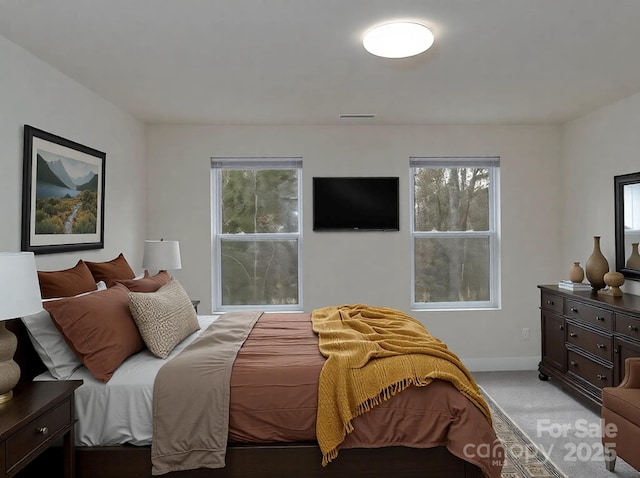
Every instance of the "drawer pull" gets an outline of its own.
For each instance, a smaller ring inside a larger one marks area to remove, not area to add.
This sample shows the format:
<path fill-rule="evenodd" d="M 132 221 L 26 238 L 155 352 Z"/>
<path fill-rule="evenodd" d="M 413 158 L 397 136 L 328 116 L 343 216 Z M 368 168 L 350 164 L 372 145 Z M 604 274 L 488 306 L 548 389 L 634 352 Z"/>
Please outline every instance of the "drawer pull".
<path fill-rule="evenodd" d="M 49 432 L 48 427 L 40 427 L 36 429 L 37 433 L 43 435 L 43 436 L 47 436 Z"/>
<path fill-rule="evenodd" d="M 554 301 L 550 300 L 548 300 L 547 303 L 548 305 L 552 306 L 554 305 Z"/>
<path fill-rule="evenodd" d="M 597 378 L 600 380 L 606 380 L 606 375 L 601 374 L 597 374 Z"/>
<path fill-rule="evenodd" d="M 573 366 L 576 366 L 577 368 L 578 364 L 577 362 L 572 360 L 571 362 L 570 360 L 570 364 Z"/>
<path fill-rule="evenodd" d="M 600 316 L 596 316 L 596 320 L 600 321 L 604 321 L 605 319 L 604 317 Z"/>
<path fill-rule="evenodd" d="M 569 333 L 569 336 L 574 338 L 577 337 L 577 333 Z"/>
<path fill-rule="evenodd" d="M 633 325 L 629 325 L 628 328 L 628 330 L 634 332 L 638 330 L 638 327 Z"/>
<path fill-rule="evenodd" d="M 574 307 L 572 307 L 570 308 L 571 312 L 576 313 L 578 312 L 578 309 Z"/>
<path fill-rule="evenodd" d="M 597 346 L 598 349 L 605 349 L 605 344 L 601 343 L 598 343 Z"/>
<path fill-rule="evenodd" d="M 564 325 L 560 325 L 559 328 L 560 330 L 564 330 Z"/>

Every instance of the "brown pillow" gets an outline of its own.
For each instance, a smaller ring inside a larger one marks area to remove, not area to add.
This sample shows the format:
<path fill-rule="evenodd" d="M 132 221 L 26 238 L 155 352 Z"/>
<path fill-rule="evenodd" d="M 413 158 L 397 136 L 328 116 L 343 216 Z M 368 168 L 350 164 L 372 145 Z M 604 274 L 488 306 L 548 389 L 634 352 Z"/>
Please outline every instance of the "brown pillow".
<path fill-rule="evenodd" d="M 42 299 L 74 296 L 86 292 L 97 290 L 96 282 L 86 264 L 81 260 L 72 268 L 56 271 L 38 271 L 38 277 Z"/>
<path fill-rule="evenodd" d="M 143 293 L 129 292 L 129 305 L 133 318 L 148 349 L 156 356 L 163 359 L 167 357 L 175 347 L 186 337 L 200 328 L 194 308 L 187 294 L 181 284 L 173 277 L 168 283 L 152 293 Z"/>
<path fill-rule="evenodd" d="M 147 271 L 145 271 L 145 277 L 141 279 L 121 280 L 116 280 L 115 282 L 123 285 L 129 289 L 129 291 L 134 292 L 146 293 L 155 292 L 161 287 L 169 282 L 170 278 L 169 274 L 165 271 L 161 271 L 153 276 L 149 276 Z"/>
<path fill-rule="evenodd" d="M 110 261 L 102 262 L 93 262 L 85 261 L 96 282 L 103 281 L 110 287 L 114 285 L 116 280 L 126 280 L 135 278 L 135 274 L 121 252 L 116 258 Z"/>
<path fill-rule="evenodd" d="M 117 284 L 112 288 L 92 294 L 43 303 L 44 308 L 50 313 L 51 317 L 69 345 L 95 378 L 107 382 L 122 362 L 128 357 L 144 349 L 144 343 L 129 311 L 128 289 L 122 285 Z"/>

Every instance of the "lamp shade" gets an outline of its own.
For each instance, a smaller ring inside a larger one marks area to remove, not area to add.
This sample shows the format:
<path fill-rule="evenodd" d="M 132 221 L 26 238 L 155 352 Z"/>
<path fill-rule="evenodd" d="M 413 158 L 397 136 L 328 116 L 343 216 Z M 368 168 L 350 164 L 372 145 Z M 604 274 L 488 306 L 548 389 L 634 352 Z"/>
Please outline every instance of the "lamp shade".
<path fill-rule="evenodd" d="M 151 240 L 146 240 L 145 243 L 143 255 L 142 267 L 148 270 L 166 270 L 181 269 L 181 262 L 179 245 L 179 241 Z"/>
<path fill-rule="evenodd" d="M 34 254 L 30 252 L 9 252 L 0 254 L 0 320 L 6 320 L 33 314 L 43 310 Z"/>

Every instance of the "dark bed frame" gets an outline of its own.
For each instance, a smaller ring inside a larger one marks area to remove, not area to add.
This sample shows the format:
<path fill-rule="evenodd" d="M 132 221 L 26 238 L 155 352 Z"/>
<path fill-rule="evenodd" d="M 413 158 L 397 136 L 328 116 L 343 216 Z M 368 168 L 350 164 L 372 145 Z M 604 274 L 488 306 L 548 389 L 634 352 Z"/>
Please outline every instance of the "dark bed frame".
<path fill-rule="evenodd" d="M 250 445 L 229 443 L 226 456 L 226 467 L 219 469 L 202 469 L 169 473 L 161 476 L 168 478 L 281 478 L 290 477 L 323 478 L 329 477 L 382 478 L 393 476 L 408 478 L 440 477 L 445 478 L 481 478 L 482 474 L 479 468 L 450 453 L 445 447 L 419 449 L 403 447 L 391 447 L 371 449 L 342 449 L 337 459 L 325 467 L 321 466 L 321 454 L 317 443 L 303 443 Z M 150 447 L 124 446 L 111 447 L 76 447 L 76 478 L 151 478 L 151 466 Z M 7 327 L 18 337 L 18 348 L 14 357 L 21 369 L 21 381 L 29 381 L 39 374 L 45 371 L 45 367 L 34 350 L 21 320 L 15 319 L 7 322 Z"/>

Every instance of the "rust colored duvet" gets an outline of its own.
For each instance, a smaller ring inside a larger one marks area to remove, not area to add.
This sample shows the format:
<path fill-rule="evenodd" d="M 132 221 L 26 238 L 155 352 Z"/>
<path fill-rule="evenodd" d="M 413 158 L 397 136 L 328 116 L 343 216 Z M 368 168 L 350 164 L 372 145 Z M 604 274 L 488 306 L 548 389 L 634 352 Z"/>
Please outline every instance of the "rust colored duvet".
<path fill-rule="evenodd" d="M 229 442 L 260 443 L 316 441 L 315 432 L 318 380 L 325 359 L 318 350 L 318 340 L 312 329 L 310 314 L 265 313 L 259 319 L 238 354 L 233 367 L 230 396 Z M 500 477 L 500 448 L 494 431 L 482 412 L 448 382 L 437 380 L 425 387 L 410 387 L 377 407 L 353 420 L 354 431 L 346 437 L 340 448 L 374 448 L 388 446 L 404 446 L 418 448 L 445 446 L 455 455 L 478 466 L 489 477 Z"/>

